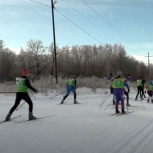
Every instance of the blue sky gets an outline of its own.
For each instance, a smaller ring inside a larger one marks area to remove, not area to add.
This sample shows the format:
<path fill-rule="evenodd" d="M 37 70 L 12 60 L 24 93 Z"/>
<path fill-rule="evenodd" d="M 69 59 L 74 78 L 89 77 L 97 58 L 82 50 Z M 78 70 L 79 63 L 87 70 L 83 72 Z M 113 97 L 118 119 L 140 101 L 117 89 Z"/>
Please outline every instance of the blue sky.
<path fill-rule="evenodd" d="M 61 0 L 57 0 L 56 8 L 66 16 L 82 28 L 97 39 L 104 44 L 107 43 L 113 44 L 115 43 L 119 43 L 124 45 L 128 54 L 134 56 L 138 59 L 146 62 L 147 58 L 143 57 L 149 52 L 153 55 L 153 17 L 153 0 L 85 0 L 92 8 L 98 12 L 110 22 L 114 26 L 118 29 L 117 31 L 109 25 L 101 18 L 97 15 L 83 3 L 83 0 L 63 0 L 73 7 L 82 14 L 89 20 L 93 22 L 95 25 L 92 24 L 77 13 L 73 10 Z M 0 0 L 0 39 L 4 40 L 5 44 L 10 48 L 18 53 L 21 46 L 25 47 L 27 41 L 31 38 L 37 39 L 41 39 L 44 43 L 44 45 L 49 45 L 53 40 L 51 11 L 49 7 L 42 6 L 38 4 L 32 2 L 28 0 Z M 55 11 L 56 36 L 56 40 L 59 46 L 71 45 L 93 44 L 100 45 L 100 43 L 95 40 L 82 31 L 62 16 L 62 15 Z M 45 4 L 50 5 L 50 0 L 35 0 Z M 124 33 L 123 37 L 120 33 Z"/>

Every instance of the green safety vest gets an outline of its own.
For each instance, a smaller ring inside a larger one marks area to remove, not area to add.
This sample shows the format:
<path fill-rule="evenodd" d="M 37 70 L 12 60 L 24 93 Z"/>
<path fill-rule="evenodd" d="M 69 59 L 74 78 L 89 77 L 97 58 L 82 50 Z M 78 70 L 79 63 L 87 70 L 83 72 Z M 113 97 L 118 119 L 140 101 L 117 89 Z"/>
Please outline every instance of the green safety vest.
<path fill-rule="evenodd" d="M 114 79 L 113 86 L 114 84 L 114 88 L 124 88 L 124 79 L 125 81 L 124 77 L 120 77 L 122 78 Z"/>
<path fill-rule="evenodd" d="M 137 86 L 143 86 L 142 81 L 143 80 L 137 80 Z"/>
<path fill-rule="evenodd" d="M 147 91 L 153 91 L 153 86 L 151 85 L 149 85 L 147 89 Z"/>
<path fill-rule="evenodd" d="M 20 78 L 17 83 L 17 92 L 27 92 L 28 90 L 28 88 L 26 84 L 25 83 L 25 79 L 21 78 Z"/>
<path fill-rule="evenodd" d="M 75 87 L 75 81 L 77 80 L 73 79 L 69 81 L 68 85 L 70 85 Z"/>
<path fill-rule="evenodd" d="M 112 87 L 114 88 L 115 86 L 114 80 L 111 86 Z"/>

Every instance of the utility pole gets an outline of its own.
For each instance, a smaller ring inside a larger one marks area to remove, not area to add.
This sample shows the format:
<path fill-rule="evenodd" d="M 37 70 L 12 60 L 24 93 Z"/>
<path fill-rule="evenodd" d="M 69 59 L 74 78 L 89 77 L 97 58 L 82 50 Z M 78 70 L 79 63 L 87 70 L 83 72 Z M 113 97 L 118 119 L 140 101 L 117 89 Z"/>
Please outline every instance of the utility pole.
<path fill-rule="evenodd" d="M 149 55 L 149 52 L 148 52 L 148 56 L 146 56 L 144 57 L 148 57 L 148 82 L 150 80 L 150 76 L 149 69 L 149 63 L 150 65 L 149 61 L 150 63 L 149 58 L 151 57 L 153 57 Z"/>
<path fill-rule="evenodd" d="M 55 74 L 56 80 L 56 84 L 58 84 L 58 79 L 57 66 L 57 60 L 56 47 L 56 41 L 55 32 L 55 28 L 54 15 L 54 5 L 58 2 L 51 0 L 51 4 L 52 18 L 53 29 L 53 33 L 54 47 L 54 52 L 55 58 L 54 56 L 55 62 Z"/>

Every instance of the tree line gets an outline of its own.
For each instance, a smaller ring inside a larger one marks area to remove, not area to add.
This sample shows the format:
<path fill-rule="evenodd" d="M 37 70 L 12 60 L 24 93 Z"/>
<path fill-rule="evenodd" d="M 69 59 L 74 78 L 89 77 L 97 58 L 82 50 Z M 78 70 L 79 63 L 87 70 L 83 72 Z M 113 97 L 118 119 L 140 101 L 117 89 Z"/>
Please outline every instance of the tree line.
<path fill-rule="evenodd" d="M 118 70 L 121 70 L 126 77 L 129 73 L 132 77 L 134 81 L 136 79 L 140 76 L 145 79 L 147 79 L 147 65 L 143 62 L 138 61 L 133 57 L 128 55 L 126 51 L 124 46 L 120 44 L 113 44 L 115 45 L 108 44 L 103 45 L 98 45 L 100 46 L 92 45 L 80 45 L 82 46 L 76 45 L 71 47 L 67 46 L 61 47 L 57 46 L 57 54 L 58 72 L 59 76 L 65 77 L 69 77 L 71 75 L 75 75 L 85 77 L 90 77 L 94 76 L 99 77 L 107 77 L 111 72 L 114 76 Z M 48 75 L 55 76 L 55 58 L 54 54 L 53 43 L 48 46 L 44 46 L 42 41 L 38 40 L 30 39 L 27 43 L 26 47 L 20 49 L 20 53 L 18 54 L 12 51 L 12 50 L 5 46 L 3 40 L 0 40 L 0 81 L 13 80 L 18 76 L 21 76 L 22 69 L 25 68 L 29 70 L 32 75 L 39 76 L 44 76 Z M 150 78 L 153 78 L 153 74 L 150 70 Z M 150 63 L 150 69 L 152 69 L 153 65 Z"/>

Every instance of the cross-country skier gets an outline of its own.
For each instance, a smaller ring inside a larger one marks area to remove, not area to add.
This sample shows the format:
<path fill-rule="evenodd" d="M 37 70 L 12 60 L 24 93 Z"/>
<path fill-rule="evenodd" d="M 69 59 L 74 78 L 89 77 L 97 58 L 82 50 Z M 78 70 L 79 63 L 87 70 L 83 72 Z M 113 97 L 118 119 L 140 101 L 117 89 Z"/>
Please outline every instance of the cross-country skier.
<path fill-rule="evenodd" d="M 126 95 L 127 101 L 126 105 L 127 105 L 128 107 L 132 105 L 129 104 L 129 94 L 130 90 L 129 86 L 125 81 L 124 86 L 124 94 Z"/>
<path fill-rule="evenodd" d="M 136 82 L 137 87 L 137 91 L 138 91 L 136 96 L 135 101 L 137 100 L 139 93 L 142 101 L 143 100 L 143 96 L 142 98 L 143 94 L 143 87 L 141 75 L 138 80 Z"/>
<path fill-rule="evenodd" d="M 23 69 L 22 78 L 19 79 L 17 83 L 17 90 L 15 103 L 13 107 L 11 109 L 6 117 L 6 121 L 9 121 L 11 116 L 14 111 L 18 106 L 19 105 L 21 100 L 25 100 L 28 103 L 29 107 L 29 120 L 32 120 L 37 118 L 33 116 L 33 104 L 29 96 L 27 90 L 28 92 L 28 88 L 32 90 L 36 93 L 37 93 L 37 90 L 32 87 L 28 78 L 28 76 L 31 74 L 25 69 Z"/>
<path fill-rule="evenodd" d="M 117 73 L 117 77 L 113 79 L 110 80 L 114 82 L 114 93 L 116 97 L 116 114 L 120 113 L 120 111 L 118 109 L 119 102 L 121 101 L 122 110 L 122 114 L 123 114 L 127 113 L 124 111 L 124 83 L 129 81 L 122 76 L 122 71 L 118 71 Z"/>
<path fill-rule="evenodd" d="M 145 90 L 144 92 L 145 88 L 145 84 L 146 82 L 143 78 L 142 81 L 142 86 L 143 88 L 142 93 L 142 97 L 147 98 L 145 95 Z"/>
<path fill-rule="evenodd" d="M 69 96 L 70 92 L 73 92 L 74 96 L 74 104 L 78 104 L 78 102 L 76 100 L 76 86 L 77 82 L 76 77 L 77 76 L 73 75 L 71 80 L 67 83 L 67 94 L 66 94 L 61 102 L 61 104 L 63 104 L 65 99 Z"/>
<path fill-rule="evenodd" d="M 110 94 L 113 94 L 113 105 L 115 105 L 115 96 L 113 92 L 114 86 L 113 85 L 113 81 L 110 87 Z M 108 78 L 108 80 L 110 80 L 114 77 L 113 76 L 111 73 Z"/>
<path fill-rule="evenodd" d="M 148 97 L 147 101 L 149 104 L 150 100 L 151 99 L 152 104 L 153 102 L 153 85 L 152 81 L 150 81 L 148 86 L 146 86 L 147 92 L 149 97 Z"/>

